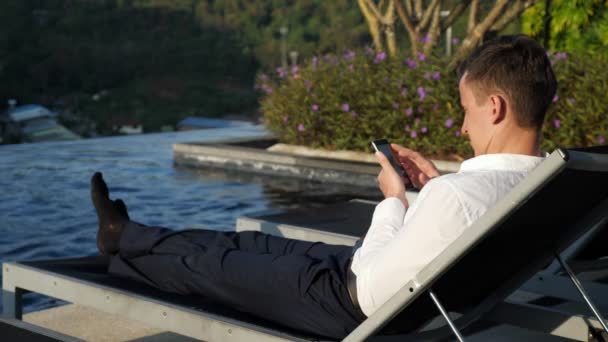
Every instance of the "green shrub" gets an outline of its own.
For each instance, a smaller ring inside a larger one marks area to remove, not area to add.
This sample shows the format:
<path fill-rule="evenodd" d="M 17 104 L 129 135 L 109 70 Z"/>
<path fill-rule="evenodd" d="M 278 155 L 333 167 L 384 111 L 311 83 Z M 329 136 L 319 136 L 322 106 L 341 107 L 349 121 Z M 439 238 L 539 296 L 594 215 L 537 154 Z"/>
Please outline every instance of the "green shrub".
<path fill-rule="evenodd" d="M 267 127 L 278 135 L 282 142 L 332 150 L 349 150 L 370 151 L 370 140 L 383 137 L 436 158 L 461 159 L 472 156 L 472 152 L 467 139 L 459 135 L 463 116 L 460 105 L 455 72 L 448 72 L 444 60 L 422 55 L 414 61 L 406 57 L 388 59 L 383 53 L 377 54 L 368 49 L 367 51 L 348 51 L 342 56 L 328 55 L 308 61 L 305 65 L 287 70 L 278 68 L 269 76 L 261 73 L 256 87 L 266 93 L 261 102 L 261 108 Z M 546 151 L 558 146 L 577 147 L 603 143 L 608 131 L 606 112 L 608 105 L 608 72 L 602 66 L 606 64 L 595 57 L 573 58 L 561 53 L 551 56 L 559 82 L 558 94 L 547 115 L 542 146 Z"/>
<path fill-rule="evenodd" d="M 558 90 L 554 102 L 548 111 L 543 129 L 544 135 L 542 146 L 544 150 L 550 150 L 558 146 L 567 147 L 582 147 L 596 145 L 604 145 L 608 136 L 608 68 L 608 57 L 599 55 L 592 56 L 588 55 L 569 55 L 565 53 L 557 53 L 550 56 L 554 66 L 554 71 L 558 80 Z"/>

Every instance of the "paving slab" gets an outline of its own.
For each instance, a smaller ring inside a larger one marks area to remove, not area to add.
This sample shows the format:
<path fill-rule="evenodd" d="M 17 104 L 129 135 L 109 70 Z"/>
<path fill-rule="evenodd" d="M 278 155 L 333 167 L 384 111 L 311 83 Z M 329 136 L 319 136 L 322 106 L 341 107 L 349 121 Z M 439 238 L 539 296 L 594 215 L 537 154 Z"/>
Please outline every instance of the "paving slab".
<path fill-rule="evenodd" d="M 191 338 L 154 328 L 140 322 L 116 315 L 110 314 L 84 306 L 71 304 L 58 307 L 30 313 L 23 315 L 23 321 L 87 341 L 98 342 L 138 341 L 147 342 L 163 342 L 167 341 L 186 342 L 198 341 Z"/>

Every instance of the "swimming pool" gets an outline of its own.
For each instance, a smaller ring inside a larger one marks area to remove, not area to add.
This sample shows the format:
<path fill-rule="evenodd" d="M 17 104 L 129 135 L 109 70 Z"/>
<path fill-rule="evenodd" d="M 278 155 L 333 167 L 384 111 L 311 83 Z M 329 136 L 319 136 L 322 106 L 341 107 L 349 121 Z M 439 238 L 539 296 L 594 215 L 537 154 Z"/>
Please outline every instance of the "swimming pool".
<path fill-rule="evenodd" d="M 255 137 L 267 134 L 262 126 L 246 126 L 241 128 L 215 129 L 175 133 L 152 134 L 91 139 L 74 141 L 0 146 L 0 261 L 73 257 L 96 254 L 95 235 L 97 223 L 89 192 L 89 180 L 94 171 L 102 171 L 109 186 L 112 198 L 119 197 L 126 202 L 132 219 L 146 224 L 166 226 L 173 228 L 199 227 L 224 230 L 233 229 L 236 217 L 299 207 L 314 207 L 358 197 L 376 199 L 380 193 L 296 180 L 265 177 L 253 175 L 174 167 L 172 155 L 172 143 L 193 141 L 208 142 L 237 137 Z M 41 309 L 58 304 L 54 300 L 40 297 L 26 298 L 25 312 Z"/>

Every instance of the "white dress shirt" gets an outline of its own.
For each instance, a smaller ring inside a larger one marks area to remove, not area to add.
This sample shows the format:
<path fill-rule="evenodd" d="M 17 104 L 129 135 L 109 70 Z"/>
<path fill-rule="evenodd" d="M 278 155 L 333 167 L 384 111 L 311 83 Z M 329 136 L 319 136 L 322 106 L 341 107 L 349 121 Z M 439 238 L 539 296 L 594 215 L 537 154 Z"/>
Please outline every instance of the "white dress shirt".
<path fill-rule="evenodd" d="M 464 161 L 458 172 L 434 178 L 427 183 L 407 210 L 399 199 L 392 197 L 387 198 L 376 206 L 370 228 L 361 246 L 354 254 L 351 269 L 357 277 L 357 297 L 362 310 L 368 317 L 372 314 L 418 273 L 421 269 L 438 255 L 500 199 L 504 196 L 545 158 L 513 154 L 486 154 Z"/>

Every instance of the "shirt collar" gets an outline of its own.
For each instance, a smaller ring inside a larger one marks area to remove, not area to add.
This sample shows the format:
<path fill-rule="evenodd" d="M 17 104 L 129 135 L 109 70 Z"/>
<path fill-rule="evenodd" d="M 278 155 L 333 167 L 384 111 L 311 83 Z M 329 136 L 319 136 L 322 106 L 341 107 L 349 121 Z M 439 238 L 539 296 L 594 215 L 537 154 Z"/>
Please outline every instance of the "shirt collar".
<path fill-rule="evenodd" d="M 517 154 L 485 154 L 464 161 L 461 165 L 459 172 L 482 171 L 486 171 L 490 170 L 495 171 L 516 171 L 529 172 L 544 160 L 546 157 L 539 157 Z"/>

